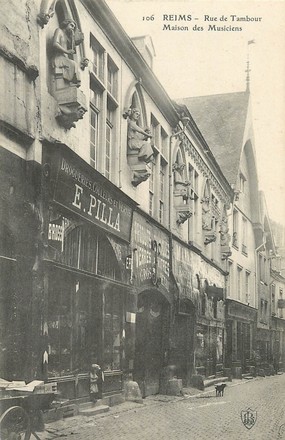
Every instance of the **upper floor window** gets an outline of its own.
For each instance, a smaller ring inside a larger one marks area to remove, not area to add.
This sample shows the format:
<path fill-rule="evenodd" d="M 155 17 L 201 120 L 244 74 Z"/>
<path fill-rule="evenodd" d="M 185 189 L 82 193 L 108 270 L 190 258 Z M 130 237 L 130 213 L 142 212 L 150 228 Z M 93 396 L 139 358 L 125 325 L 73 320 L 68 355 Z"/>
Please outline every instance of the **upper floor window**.
<path fill-rule="evenodd" d="M 246 218 L 243 217 L 242 220 L 242 253 L 246 255 L 248 254 L 247 243 L 247 229 L 248 227 Z"/>
<path fill-rule="evenodd" d="M 162 153 L 166 159 L 168 156 L 168 147 L 169 139 L 167 134 L 163 128 L 161 126 L 161 135 L 160 133 L 161 141 L 161 149 Z"/>
<path fill-rule="evenodd" d="M 239 265 L 237 268 L 237 294 L 238 300 L 241 300 L 242 298 L 242 269 Z"/>
<path fill-rule="evenodd" d="M 116 100 L 117 90 L 117 83 L 118 69 L 113 61 L 92 34 L 90 40 L 93 57 L 92 65 L 94 66 L 90 74 L 90 164 L 109 179 L 115 175 L 112 170 L 116 165 L 113 157 L 116 122 L 116 112 L 118 105 Z"/>
<path fill-rule="evenodd" d="M 107 109 L 106 130 L 106 141 L 105 162 L 105 176 L 109 179 L 110 179 L 111 171 L 112 158 L 113 144 L 113 119 L 114 115 L 112 109 L 108 108 Z"/>
<path fill-rule="evenodd" d="M 161 157 L 160 170 L 160 186 L 159 191 L 160 189 L 159 200 L 159 221 L 162 223 L 164 219 L 164 208 L 165 188 L 165 163 L 164 165 L 163 160 Z"/>
<path fill-rule="evenodd" d="M 109 93 L 115 98 L 117 98 L 117 94 L 118 82 L 117 84 L 118 69 L 110 57 L 108 55 L 107 70 L 107 88 Z"/>
<path fill-rule="evenodd" d="M 93 69 L 92 69 L 94 74 L 102 81 L 103 81 L 104 77 L 104 50 L 103 48 L 93 36 L 92 34 L 90 38 L 90 43 L 92 50 L 92 59 L 91 61 Z"/>
<path fill-rule="evenodd" d="M 249 306 L 250 302 L 250 272 L 246 271 L 245 274 L 245 301 Z"/>
<path fill-rule="evenodd" d="M 100 101 L 101 102 L 100 96 L 96 91 L 92 91 L 92 95 L 90 105 L 90 164 L 95 168 L 97 168 L 98 146 L 99 136 L 99 117 L 101 109 Z M 93 102 L 96 102 L 98 106 L 94 105 Z"/>
<path fill-rule="evenodd" d="M 168 165 L 167 158 L 169 137 L 157 119 L 151 114 L 152 147 L 154 152 L 154 159 L 148 164 L 151 169 L 151 175 L 149 179 L 149 214 L 153 216 L 162 224 L 165 220 L 164 216 L 166 193 L 165 188 L 166 184 L 167 168 Z"/>

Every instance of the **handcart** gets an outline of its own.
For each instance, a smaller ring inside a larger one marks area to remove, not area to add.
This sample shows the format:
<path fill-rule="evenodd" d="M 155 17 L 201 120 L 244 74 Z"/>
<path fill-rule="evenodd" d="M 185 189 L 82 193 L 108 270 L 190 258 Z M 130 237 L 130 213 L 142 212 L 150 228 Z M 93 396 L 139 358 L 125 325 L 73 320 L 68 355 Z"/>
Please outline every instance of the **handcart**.
<path fill-rule="evenodd" d="M 54 393 L 42 393 L 40 394 L 30 393 L 19 395 L 15 395 L 15 392 L 4 390 L 0 392 L 0 440 L 29 440 L 32 435 L 38 440 L 41 438 L 37 435 L 36 431 L 44 431 L 44 426 L 42 412 L 49 409 L 51 403 L 54 399 L 55 395 Z"/>

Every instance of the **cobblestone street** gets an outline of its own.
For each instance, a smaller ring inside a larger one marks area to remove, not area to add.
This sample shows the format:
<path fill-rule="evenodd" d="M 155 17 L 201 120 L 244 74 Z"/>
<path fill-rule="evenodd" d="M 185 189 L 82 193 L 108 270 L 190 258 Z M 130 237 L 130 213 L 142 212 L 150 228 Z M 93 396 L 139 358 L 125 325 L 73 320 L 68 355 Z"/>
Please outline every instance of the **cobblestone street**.
<path fill-rule="evenodd" d="M 117 407 L 113 407 L 109 412 L 99 416 L 87 417 L 79 416 L 55 423 L 46 425 L 47 432 L 40 435 L 42 439 L 63 438 L 81 440 L 99 439 L 104 440 L 132 440 L 136 439 L 143 440 L 193 440 L 219 439 L 230 440 L 270 440 L 285 439 L 285 374 L 274 376 L 239 382 L 229 383 L 223 397 L 216 398 L 213 387 L 206 391 L 193 396 L 187 395 L 183 398 L 173 398 L 161 396 L 155 396 L 145 399 L 143 405 L 135 404 L 128 402 Z M 241 420 L 241 412 L 249 408 L 258 413 L 255 425 L 250 429 L 245 428 Z"/>

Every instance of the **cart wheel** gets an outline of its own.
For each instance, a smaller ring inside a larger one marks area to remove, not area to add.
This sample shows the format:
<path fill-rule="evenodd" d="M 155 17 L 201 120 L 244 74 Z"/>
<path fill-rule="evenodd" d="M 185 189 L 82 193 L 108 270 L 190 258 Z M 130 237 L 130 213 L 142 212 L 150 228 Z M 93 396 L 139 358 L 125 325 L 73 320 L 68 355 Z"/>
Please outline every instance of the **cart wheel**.
<path fill-rule="evenodd" d="M 14 406 L 6 410 L 2 415 L 0 419 L 0 436 L 1 440 L 29 440 L 31 436 L 31 432 L 29 416 L 23 408 L 18 406 Z"/>

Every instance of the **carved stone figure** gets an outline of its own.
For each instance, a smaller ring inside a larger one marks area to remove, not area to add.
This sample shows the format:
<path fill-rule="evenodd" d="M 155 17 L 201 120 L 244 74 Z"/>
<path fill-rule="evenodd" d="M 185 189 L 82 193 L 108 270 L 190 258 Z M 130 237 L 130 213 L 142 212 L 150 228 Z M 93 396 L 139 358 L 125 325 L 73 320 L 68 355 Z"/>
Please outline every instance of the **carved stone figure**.
<path fill-rule="evenodd" d="M 224 215 L 221 222 L 220 231 L 220 240 L 221 246 L 229 246 L 231 235 L 230 237 L 228 225 L 228 220 L 226 215 Z"/>
<path fill-rule="evenodd" d="M 54 53 L 52 64 L 56 81 L 56 88 L 59 89 L 69 86 L 74 86 L 79 87 L 81 83 L 80 78 L 80 71 L 76 62 L 73 58 L 75 52 L 75 46 L 80 44 L 83 40 L 83 34 L 81 33 L 75 37 L 76 25 L 75 21 L 71 19 L 65 19 L 55 31 L 52 44 L 53 45 Z"/>
<path fill-rule="evenodd" d="M 177 162 L 175 162 L 172 167 L 174 174 L 174 181 L 176 184 L 179 183 L 184 183 L 183 174 L 183 172 L 186 166 L 184 163 L 180 164 Z"/>
<path fill-rule="evenodd" d="M 80 67 L 73 58 L 75 51 L 75 47 L 83 41 L 83 34 L 77 30 L 76 24 L 74 20 L 68 18 L 61 22 L 60 27 L 56 29 L 52 40 L 53 54 L 51 62 L 52 64 L 54 78 L 53 87 L 53 95 L 58 104 L 58 109 L 55 116 L 59 124 L 67 130 L 75 126 L 75 122 L 83 118 L 84 113 L 87 111 L 86 103 L 86 99 L 83 93 L 79 88 L 80 84 Z"/>
<path fill-rule="evenodd" d="M 202 229 L 204 230 L 211 231 L 212 227 L 211 223 L 212 217 L 211 213 L 210 198 L 208 197 L 204 197 L 201 202 L 202 204 Z"/>
<path fill-rule="evenodd" d="M 128 113 L 128 150 L 138 150 L 138 159 L 145 162 L 145 163 L 149 163 L 152 159 L 154 153 L 150 143 L 148 141 L 149 138 L 152 138 L 152 136 L 149 129 L 147 127 L 144 131 L 138 124 L 138 120 L 140 116 L 140 111 L 136 108 L 132 108 Z"/>

